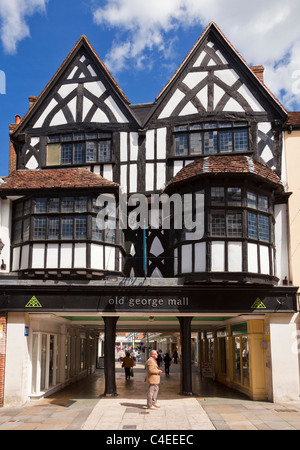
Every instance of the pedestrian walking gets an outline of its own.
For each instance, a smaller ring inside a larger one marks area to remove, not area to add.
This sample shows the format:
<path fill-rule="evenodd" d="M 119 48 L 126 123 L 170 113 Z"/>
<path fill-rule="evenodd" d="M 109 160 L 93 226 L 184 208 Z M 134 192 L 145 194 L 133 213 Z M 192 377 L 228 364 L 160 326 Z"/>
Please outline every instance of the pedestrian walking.
<path fill-rule="evenodd" d="M 174 363 L 177 364 L 178 362 L 178 353 L 176 348 L 175 351 L 173 353 Z"/>
<path fill-rule="evenodd" d="M 164 356 L 165 371 L 166 375 L 169 375 L 169 371 L 171 362 L 171 356 L 170 358 L 169 353 L 166 353 L 165 358 Z"/>
<path fill-rule="evenodd" d="M 159 390 L 160 376 L 162 372 L 159 368 L 157 364 L 157 360 L 158 354 L 156 350 L 152 350 L 150 353 L 150 358 L 146 362 L 146 376 L 145 380 L 149 385 L 147 395 L 147 409 L 155 409 L 160 407 L 157 403 L 157 398 Z"/>
<path fill-rule="evenodd" d="M 132 367 L 133 369 L 134 362 L 132 358 L 131 359 L 130 354 L 131 353 L 127 352 L 125 357 L 123 358 L 122 363 L 122 368 L 124 368 L 125 372 L 125 379 L 128 380 L 126 379 L 130 380 L 131 373 Z"/>

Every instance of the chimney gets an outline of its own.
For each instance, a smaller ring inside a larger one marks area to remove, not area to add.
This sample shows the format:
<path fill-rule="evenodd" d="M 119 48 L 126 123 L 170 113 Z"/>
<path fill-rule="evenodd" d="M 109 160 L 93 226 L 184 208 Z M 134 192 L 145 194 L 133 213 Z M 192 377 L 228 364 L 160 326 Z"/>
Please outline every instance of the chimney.
<path fill-rule="evenodd" d="M 264 83 L 264 75 L 263 77 L 264 71 L 264 67 L 261 65 L 257 66 L 251 66 L 251 69 L 253 72 L 262 83 Z"/>
<path fill-rule="evenodd" d="M 14 171 L 16 170 L 17 166 L 17 157 L 16 153 L 15 148 L 10 138 L 9 147 L 9 169 L 8 171 L 9 175 Z M 9 126 L 9 134 L 11 134 L 16 128 L 21 121 L 21 117 L 19 114 L 15 115 L 15 123 L 11 123 Z"/>
<path fill-rule="evenodd" d="M 37 96 L 29 96 L 29 109 L 31 109 L 36 102 L 37 100 Z"/>

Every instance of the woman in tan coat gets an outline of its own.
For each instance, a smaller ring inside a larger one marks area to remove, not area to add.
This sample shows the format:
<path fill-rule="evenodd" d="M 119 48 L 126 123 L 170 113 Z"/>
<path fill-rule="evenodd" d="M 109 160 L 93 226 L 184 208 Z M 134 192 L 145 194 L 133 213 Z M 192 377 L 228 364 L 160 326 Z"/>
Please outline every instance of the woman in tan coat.
<path fill-rule="evenodd" d="M 130 357 L 130 353 L 128 351 L 122 361 L 122 366 L 125 370 L 125 377 L 126 381 L 128 378 L 130 381 L 130 373 L 132 366 L 133 368 L 134 363 L 133 359 Z"/>
<path fill-rule="evenodd" d="M 150 357 L 146 363 L 146 377 L 145 381 L 149 384 L 147 395 L 147 409 L 155 409 L 160 407 L 157 403 L 157 399 L 159 388 L 160 378 L 160 374 L 163 372 L 159 368 L 156 361 L 158 355 L 156 350 L 152 350 L 150 353 Z"/>

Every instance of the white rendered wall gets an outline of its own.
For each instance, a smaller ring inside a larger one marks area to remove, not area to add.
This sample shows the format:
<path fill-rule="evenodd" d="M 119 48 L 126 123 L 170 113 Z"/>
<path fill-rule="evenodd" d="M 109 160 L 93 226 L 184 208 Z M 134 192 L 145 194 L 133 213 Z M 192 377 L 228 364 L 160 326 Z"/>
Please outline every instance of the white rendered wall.
<path fill-rule="evenodd" d="M 27 315 L 23 313 L 8 313 L 7 324 L 6 362 L 5 367 L 4 407 L 22 405 L 28 400 L 29 378 L 29 362 L 28 341 L 29 337 L 25 335 L 25 326 L 28 326 Z"/>
<path fill-rule="evenodd" d="M 287 315 L 283 316 L 275 315 L 270 316 L 269 330 L 270 342 L 270 349 L 272 381 L 272 392 L 269 392 L 270 400 L 274 402 L 278 402 L 299 401 L 300 390 L 299 375 L 299 346 L 297 346 L 297 324 L 296 322 L 297 314 L 293 315 Z"/>
<path fill-rule="evenodd" d="M 287 205 L 283 204 L 275 205 L 274 217 L 275 219 L 275 237 L 276 257 L 276 261 L 275 265 L 276 271 L 275 275 L 279 278 L 279 284 L 283 284 L 283 280 L 286 278 L 288 280 L 290 279 L 289 275 L 288 252 L 288 237 L 287 214 Z"/>

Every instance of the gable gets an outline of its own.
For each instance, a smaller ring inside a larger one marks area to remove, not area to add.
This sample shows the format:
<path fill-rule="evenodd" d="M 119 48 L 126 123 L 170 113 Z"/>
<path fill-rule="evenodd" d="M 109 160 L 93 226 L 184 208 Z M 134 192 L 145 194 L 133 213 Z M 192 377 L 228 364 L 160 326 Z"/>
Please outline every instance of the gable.
<path fill-rule="evenodd" d="M 214 24 L 211 24 L 187 57 L 176 73 L 157 98 L 157 107 L 155 115 L 157 119 L 169 119 L 194 115 L 206 116 L 211 114 L 218 115 L 234 114 L 275 116 L 284 117 L 286 113 L 284 109 L 252 72 L 250 68 L 221 34 Z"/>
<path fill-rule="evenodd" d="M 40 130 L 52 132 L 50 128 L 68 126 L 75 124 L 128 124 L 136 120 L 128 107 L 129 102 L 103 64 L 93 51 L 85 37 L 82 37 L 76 45 L 61 67 L 40 96 L 34 106 L 23 119 L 18 131 L 26 128 L 35 132 Z"/>

